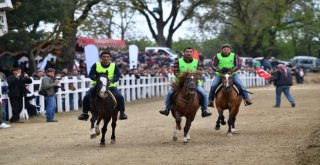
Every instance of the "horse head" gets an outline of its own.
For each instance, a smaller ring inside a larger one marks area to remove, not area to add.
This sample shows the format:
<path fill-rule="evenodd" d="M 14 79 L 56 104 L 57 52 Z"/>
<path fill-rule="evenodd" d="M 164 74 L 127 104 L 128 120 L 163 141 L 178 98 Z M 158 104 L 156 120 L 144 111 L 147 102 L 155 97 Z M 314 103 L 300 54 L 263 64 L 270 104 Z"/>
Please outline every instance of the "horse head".
<path fill-rule="evenodd" d="M 105 99 L 108 95 L 109 83 L 108 76 L 108 72 L 101 74 L 98 75 L 96 86 L 97 95 L 101 98 Z"/>
<path fill-rule="evenodd" d="M 222 79 L 222 84 L 223 90 L 230 90 L 230 87 L 234 86 L 233 85 L 233 76 L 230 69 L 228 68 L 223 68 L 222 70 L 221 68 L 222 77 L 221 75 Z"/>
<path fill-rule="evenodd" d="M 188 71 L 186 72 L 179 78 L 179 82 L 184 84 L 179 85 L 185 87 L 186 87 L 187 91 L 189 94 L 193 94 L 195 93 L 197 89 L 198 81 L 201 75 L 201 72 L 192 72 Z"/>

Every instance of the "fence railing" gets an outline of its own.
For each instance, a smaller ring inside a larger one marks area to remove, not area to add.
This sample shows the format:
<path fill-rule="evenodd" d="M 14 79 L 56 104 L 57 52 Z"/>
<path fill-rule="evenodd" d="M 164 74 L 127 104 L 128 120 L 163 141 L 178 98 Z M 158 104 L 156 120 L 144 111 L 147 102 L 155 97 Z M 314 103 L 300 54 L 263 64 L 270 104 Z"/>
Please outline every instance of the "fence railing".
<path fill-rule="evenodd" d="M 120 79 L 118 83 L 118 87 L 127 102 L 128 102 L 140 99 L 145 99 L 153 97 L 161 97 L 166 95 L 174 76 L 170 75 L 167 77 L 160 77 L 142 76 L 138 79 L 133 75 L 131 76 L 127 75 Z M 68 112 L 71 110 L 78 110 L 84 96 L 86 92 L 91 86 L 91 80 L 83 76 L 79 77 L 74 76 L 71 80 L 66 77 L 62 78 L 59 85 L 61 86 L 56 94 L 57 98 L 57 112 Z M 35 89 L 35 86 L 40 86 L 42 80 L 33 80 L 31 84 L 28 84 L 26 88 L 29 89 L 28 97 L 34 96 L 36 97 L 29 102 L 37 107 L 40 114 L 45 114 L 45 104 L 44 97 L 38 93 L 39 89 Z M 243 73 L 239 73 L 240 78 L 246 87 L 252 87 L 265 86 L 266 82 L 263 78 L 259 77 L 254 73 L 245 72 Z M 204 76 L 204 87 L 206 91 L 210 90 L 212 79 L 210 76 Z M 1 99 L 8 99 L 8 111 L 9 119 L 12 115 L 12 112 L 10 102 L 7 94 L 1 95 Z M 25 103 L 23 101 L 23 109 L 20 115 L 20 118 L 27 119 L 29 118 L 27 110 L 25 107 Z M 7 82 L 0 82 L 0 93 L 2 93 L 2 86 L 7 86 Z M 69 86 L 70 82 L 77 90 L 69 90 Z M 36 103 L 36 99 L 38 99 L 38 103 Z"/>

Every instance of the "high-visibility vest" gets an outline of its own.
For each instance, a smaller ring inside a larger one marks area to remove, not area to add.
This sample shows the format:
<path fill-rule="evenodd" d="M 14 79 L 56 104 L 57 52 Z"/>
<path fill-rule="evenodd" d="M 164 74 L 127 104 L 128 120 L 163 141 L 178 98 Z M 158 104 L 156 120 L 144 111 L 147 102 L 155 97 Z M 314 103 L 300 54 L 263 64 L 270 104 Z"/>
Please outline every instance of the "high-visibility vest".
<path fill-rule="evenodd" d="M 96 62 L 96 72 L 99 73 L 106 73 L 104 72 L 108 71 L 108 79 L 111 80 L 114 78 L 115 67 L 115 63 L 110 63 L 109 67 L 105 68 L 101 65 L 101 62 Z M 115 82 L 116 83 L 111 83 L 110 82 L 109 87 L 117 87 L 117 83 Z M 96 81 L 93 80 L 92 83 L 94 86 L 96 83 Z"/>

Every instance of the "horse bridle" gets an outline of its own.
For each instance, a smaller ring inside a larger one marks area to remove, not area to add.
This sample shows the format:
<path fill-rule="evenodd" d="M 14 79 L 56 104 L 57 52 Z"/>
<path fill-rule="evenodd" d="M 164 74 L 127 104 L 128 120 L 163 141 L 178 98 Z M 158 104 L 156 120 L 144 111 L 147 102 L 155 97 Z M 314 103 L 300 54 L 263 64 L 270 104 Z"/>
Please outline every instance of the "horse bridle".
<path fill-rule="evenodd" d="M 233 76 L 229 73 L 225 73 L 227 74 L 223 74 L 223 77 L 225 77 L 226 85 L 225 83 L 222 79 L 222 86 L 223 90 L 228 91 L 231 89 L 229 88 L 233 86 L 233 82 L 232 82 Z M 230 84 L 230 80 L 228 79 L 231 79 L 232 84 L 231 82 Z"/>

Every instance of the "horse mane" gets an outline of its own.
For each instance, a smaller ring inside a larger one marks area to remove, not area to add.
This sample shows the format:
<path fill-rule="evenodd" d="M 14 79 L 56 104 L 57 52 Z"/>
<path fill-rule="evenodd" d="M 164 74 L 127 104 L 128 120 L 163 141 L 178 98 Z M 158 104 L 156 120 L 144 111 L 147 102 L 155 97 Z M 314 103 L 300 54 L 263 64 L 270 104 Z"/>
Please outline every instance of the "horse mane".
<path fill-rule="evenodd" d="M 221 70 L 221 74 L 222 72 L 223 74 L 231 72 L 231 69 L 229 68 L 222 68 Z"/>
<path fill-rule="evenodd" d="M 192 72 L 189 70 L 188 70 L 178 77 L 178 81 L 173 82 L 171 85 L 175 90 L 181 90 L 183 88 L 185 81 L 186 77 L 193 73 L 194 72 Z M 196 79 L 199 79 L 202 74 L 201 71 L 196 71 L 198 72 L 195 72 Z"/>

